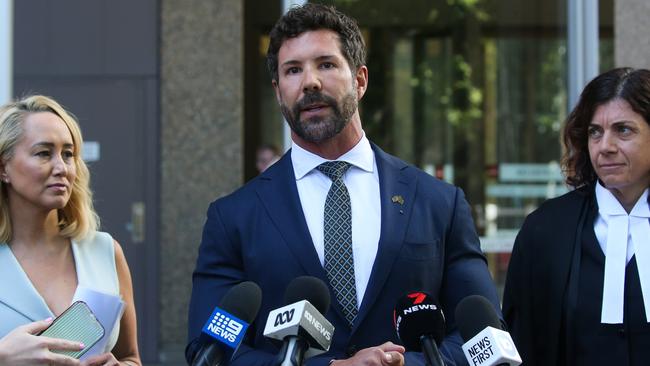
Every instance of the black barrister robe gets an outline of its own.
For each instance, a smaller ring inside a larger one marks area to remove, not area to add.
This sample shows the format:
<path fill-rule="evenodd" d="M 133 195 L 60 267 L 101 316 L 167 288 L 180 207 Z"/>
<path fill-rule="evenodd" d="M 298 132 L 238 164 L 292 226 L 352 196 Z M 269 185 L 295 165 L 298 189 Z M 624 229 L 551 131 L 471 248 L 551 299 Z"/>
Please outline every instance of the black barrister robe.
<path fill-rule="evenodd" d="M 510 331 L 524 362 L 524 366 L 586 364 L 590 366 L 628 365 L 647 365 L 647 351 L 650 347 L 650 326 L 645 317 L 641 289 L 635 260 L 631 260 L 626 270 L 624 323 L 619 325 L 603 325 L 599 323 L 602 300 L 602 285 L 605 260 L 593 230 L 594 221 L 598 211 L 593 184 L 546 202 L 526 219 L 516 240 L 508 272 L 503 307 L 505 319 L 511 327 Z"/>
<path fill-rule="evenodd" d="M 596 204 L 595 199 L 594 186 L 590 185 L 570 192 L 560 197 L 546 201 L 534 212 L 527 217 L 516 239 L 508 271 L 503 302 L 503 312 L 511 334 L 526 366 L 570 365 L 572 347 L 571 342 L 575 310 L 577 302 L 581 241 L 584 225 L 594 225 L 587 218 L 589 210 Z"/>

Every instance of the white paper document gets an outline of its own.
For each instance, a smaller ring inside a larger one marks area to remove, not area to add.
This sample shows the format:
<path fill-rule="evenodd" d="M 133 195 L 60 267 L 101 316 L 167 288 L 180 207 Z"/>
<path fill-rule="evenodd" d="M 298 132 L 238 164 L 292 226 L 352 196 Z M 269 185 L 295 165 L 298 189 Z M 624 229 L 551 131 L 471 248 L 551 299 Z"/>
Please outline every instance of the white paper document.
<path fill-rule="evenodd" d="M 81 358 L 82 360 L 92 356 L 104 353 L 111 334 L 114 328 L 120 320 L 123 312 L 125 303 L 117 296 L 100 292 L 87 287 L 78 286 L 74 296 L 73 301 L 83 301 L 88 305 L 95 315 L 96 319 L 101 323 L 105 330 L 104 336 L 87 352 Z"/>

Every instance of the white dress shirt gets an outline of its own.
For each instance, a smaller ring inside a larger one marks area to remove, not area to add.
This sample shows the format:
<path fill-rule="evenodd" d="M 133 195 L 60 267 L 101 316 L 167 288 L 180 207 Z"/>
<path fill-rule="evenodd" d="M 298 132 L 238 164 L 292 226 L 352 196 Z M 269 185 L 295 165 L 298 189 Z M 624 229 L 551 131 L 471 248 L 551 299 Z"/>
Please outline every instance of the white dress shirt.
<path fill-rule="evenodd" d="M 371 273 L 377 252 L 381 228 L 381 213 L 379 183 L 379 178 L 374 153 L 364 133 L 360 141 L 349 151 L 336 160 L 351 163 L 352 165 L 342 178 L 350 194 L 352 217 L 352 239 L 357 303 L 360 307 Z M 293 143 L 291 153 L 291 157 L 298 191 L 302 207 L 310 234 L 321 264 L 324 265 L 324 209 L 326 197 L 332 183 L 331 179 L 315 168 L 328 160 L 310 152 Z"/>

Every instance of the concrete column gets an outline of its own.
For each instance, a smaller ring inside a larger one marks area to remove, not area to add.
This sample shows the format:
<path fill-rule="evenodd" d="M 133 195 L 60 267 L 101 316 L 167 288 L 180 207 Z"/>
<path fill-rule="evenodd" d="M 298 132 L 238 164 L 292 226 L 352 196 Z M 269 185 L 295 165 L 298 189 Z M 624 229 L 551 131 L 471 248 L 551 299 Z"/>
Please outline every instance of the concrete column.
<path fill-rule="evenodd" d="M 568 57 L 568 94 L 569 110 L 575 106 L 584 87 L 589 81 L 599 74 L 599 39 L 598 8 L 599 4 L 598 0 L 569 0 L 567 4 Z"/>
<path fill-rule="evenodd" d="M 615 61 L 616 67 L 628 66 L 638 68 L 650 68 L 650 37 L 648 37 L 647 23 L 647 19 L 650 14 L 650 2 L 646 0 L 614 0 Z"/>
<path fill-rule="evenodd" d="M 187 1 L 161 0 L 161 171 L 160 226 L 161 230 L 160 277 L 160 318 L 161 362 L 171 364 L 179 357 L 186 342 L 187 312 L 191 289 L 191 274 L 194 267 L 208 203 L 242 185 L 243 126 L 243 0 Z"/>

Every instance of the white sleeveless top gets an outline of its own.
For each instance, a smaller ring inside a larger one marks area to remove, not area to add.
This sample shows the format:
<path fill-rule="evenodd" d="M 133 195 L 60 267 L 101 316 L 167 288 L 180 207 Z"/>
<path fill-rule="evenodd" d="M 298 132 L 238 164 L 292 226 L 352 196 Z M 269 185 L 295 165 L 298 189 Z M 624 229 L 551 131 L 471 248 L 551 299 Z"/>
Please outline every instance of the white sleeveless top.
<path fill-rule="evenodd" d="M 0 248 L 0 338 L 19 326 L 31 322 L 45 319 L 54 315 L 42 297 L 37 291 L 16 259 L 8 245 L 1 243 Z M 78 286 L 77 291 L 81 287 L 89 288 L 103 293 L 120 296 L 120 290 L 115 261 L 115 249 L 113 239 L 107 232 L 96 232 L 79 242 L 72 240 L 72 247 L 77 276 Z M 115 346 L 119 333 L 119 320 L 110 335 L 104 352 L 109 352 Z"/>

